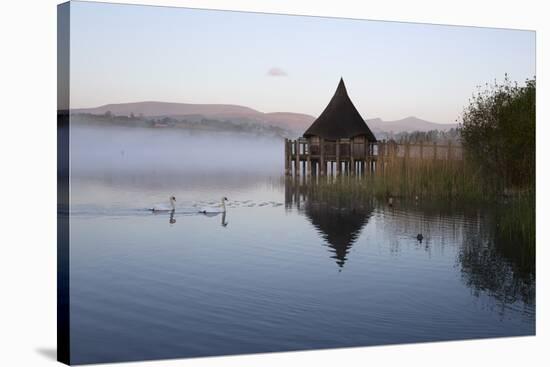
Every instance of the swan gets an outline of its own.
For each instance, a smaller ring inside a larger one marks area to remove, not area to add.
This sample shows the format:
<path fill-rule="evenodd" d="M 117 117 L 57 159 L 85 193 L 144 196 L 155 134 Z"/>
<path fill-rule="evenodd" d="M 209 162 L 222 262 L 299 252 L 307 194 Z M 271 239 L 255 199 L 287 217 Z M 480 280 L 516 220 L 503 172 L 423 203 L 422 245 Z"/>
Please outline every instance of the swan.
<path fill-rule="evenodd" d="M 165 204 L 160 204 L 156 205 L 152 208 L 148 209 L 154 212 L 162 212 L 160 211 L 166 212 L 171 211 L 175 211 L 175 204 L 176 200 L 175 196 L 170 196 L 169 199 L 169 206 Z"/>
<path fill-rule="evenodd" d="M 205 207 L 200 209 L 199 212 L 200 213 L 206 214 L 221 213 L 225 213 L 226 211 L 225 201 L 228 201 L 227 197 L 222 197 L 221 200 L 221 206 L 219 207 Z"/>

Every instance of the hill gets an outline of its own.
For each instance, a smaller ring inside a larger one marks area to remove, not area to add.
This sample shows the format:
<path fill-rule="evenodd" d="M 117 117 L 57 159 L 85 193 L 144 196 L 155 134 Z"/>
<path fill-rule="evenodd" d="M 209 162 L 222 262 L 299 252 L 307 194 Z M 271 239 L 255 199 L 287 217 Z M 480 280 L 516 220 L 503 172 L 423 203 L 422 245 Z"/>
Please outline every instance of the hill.
<path fill-rule="evenodd" d="M 71 113 L 83 114 L 102 115 L 108 112 L 118 116 L 135 116 L 153 118 L 161 118 L 166 117 L 199 122 L 203 119 L 210 119 L 222 121 L 258 123 L 293 131 L 298 135 L 310 126 L 316 117 L 307 114 L 287 112 L 280 112 L 264 113 L 245 106 L 226 104 L 199 104 L 147 101 L 143 102 L 110 104 L 92 108 L 84 108 L 72 109 Z M 454 128 L 457 124 L 440 124 L 421 119 L 414 116 L 410 116 L 399 120 L 385 121 L 379 118 L 367 119 L 367 123 L 376 136 L 386 136 L 390 134 L 404 132 L 440 130 L 445 131 Z"/>
<path fill-rule="evenodd" d="M 433 130 L 441 130 L 445 131 L 457 127 L 457 124 L 443 124 L 431 122 L 412 116 L 410 116 L 399 120 L 389 121 L 385 121 L 379 118 L 371 119 L 367 119 L 366 122 L 374 133 L 382 133 L 380 132 L 389 133 L 409 132 L 418 131 L 425 132 Z"/>

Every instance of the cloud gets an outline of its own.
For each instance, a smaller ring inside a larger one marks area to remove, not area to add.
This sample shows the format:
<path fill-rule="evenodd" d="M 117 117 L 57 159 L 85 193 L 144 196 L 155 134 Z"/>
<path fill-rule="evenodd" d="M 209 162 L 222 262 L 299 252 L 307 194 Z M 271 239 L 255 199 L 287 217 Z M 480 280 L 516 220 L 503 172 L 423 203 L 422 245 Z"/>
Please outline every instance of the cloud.
<path fill-rule="evenodd" d="M 272 67 L 267 71 L 267 75 L 269 76 L 280 77 L 286 76 L 288 75 L 283 69 L 276 67 Z"/>

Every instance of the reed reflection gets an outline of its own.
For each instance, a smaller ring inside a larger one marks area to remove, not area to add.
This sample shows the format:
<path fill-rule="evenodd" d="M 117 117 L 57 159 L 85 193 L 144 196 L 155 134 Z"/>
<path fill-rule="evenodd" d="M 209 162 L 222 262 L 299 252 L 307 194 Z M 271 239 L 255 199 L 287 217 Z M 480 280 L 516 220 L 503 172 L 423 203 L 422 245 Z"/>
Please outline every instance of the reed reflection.
<path fill-rule="evenodd" d="M 524 312 L 533 313 L 536 300 L 534 221 L 517 220 L 517 215 L 527 215 L 534 212 L 531 208 L 518 208 L 511 204 L 484 206 L 473 204 L 397 200 L 390 207 L 385 199 L 376 199 L 346 185 L 345 178 L 336 181 L 329 178 L 322 180 L 303 180 L 290 178 L 285 181 L 285 204 L 287 210 L 295 209 L 310 221 L 327 244 L 338 266 L 342 269 L 349 257 L 349 252 L 375 211 L 377 227 L 382 230 L 380 241 L 386 241 L 389 251 L 396 256 L 405 256 L 411 248 L 431 254 L 456 253 L 456 263 L 463 283 L 472 290 L 472 294 L 477 297 L 485 295 L 497 300 L 503 306 L 514 304 L 524 305 Z M 531 227 L 524 224 L 533 222 Z"/>
<path fill-rule="evenodd" d="M 417 238 L 417 248 L 431 251 L 434 244 L 442 251 L 451 244 L 458 244 L 456 261 L 463 282 L 471 289 L 474 296 L 488 295 L 499 301 L 503 306 L 520 302 L 524 303 L 528 312 L 534 312 L 536 283 L 535 262 L 534 221 L 517 220 L 517 215 L 529 215 L 535 212 L 529 208 L 519 208 L 512 204 L 493 204 L 489 206 L 469 205 L 464 203 L 452 205 L 438 202 L 399 202 L 396 207 L 389 209 L 377 208 L 382 214 L 384 231 L 396 238 L 392 243 L 392 253 L 399 254 L 401 246 L 405 245 L 409 237 L 411 242 L 416 231 L 422 234 L 422 242 Z"/>
<path fill-rule="evenodd" d="M 480 225 L 470 227 L 465 235 L 462 248 L 458 256 L 461 267 L 462 278 L 475 294 L 486 293 L 497 299 L 503 304 L 511 304 L 520 301 L 534 307 L 530 310 L 534 313 L 536 301 L 535 245 L 534 232 L 534 217 L 532 227 L 525 226 L 526 220 L 521 223 L 509 219 L 517 214 L 517 208 L 507 205 L 491 212 L 483 213 L 483 221 Z"/>

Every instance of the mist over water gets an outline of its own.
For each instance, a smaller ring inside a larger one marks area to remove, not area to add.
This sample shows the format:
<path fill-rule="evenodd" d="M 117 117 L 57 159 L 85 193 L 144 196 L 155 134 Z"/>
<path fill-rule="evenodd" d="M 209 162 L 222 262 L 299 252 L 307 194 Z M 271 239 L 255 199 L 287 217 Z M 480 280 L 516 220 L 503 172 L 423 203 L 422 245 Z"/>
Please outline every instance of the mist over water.
<path fill-rule="evenodd" d="M 232 173 L 239 174 L 279 174 L 283 172 L 284 153 L 282 140 L 271 137 L 222 133 L 214 132 L 210 134 L 200 133 L 192 134 L 180 129 L 156 128 L 139 128 L 78 126 L 71 128 L 71 174 L 78 176 L 110 175 L 117 176 L 128 174 L 144 174 L 174 176 L 186 175 Z"/>

